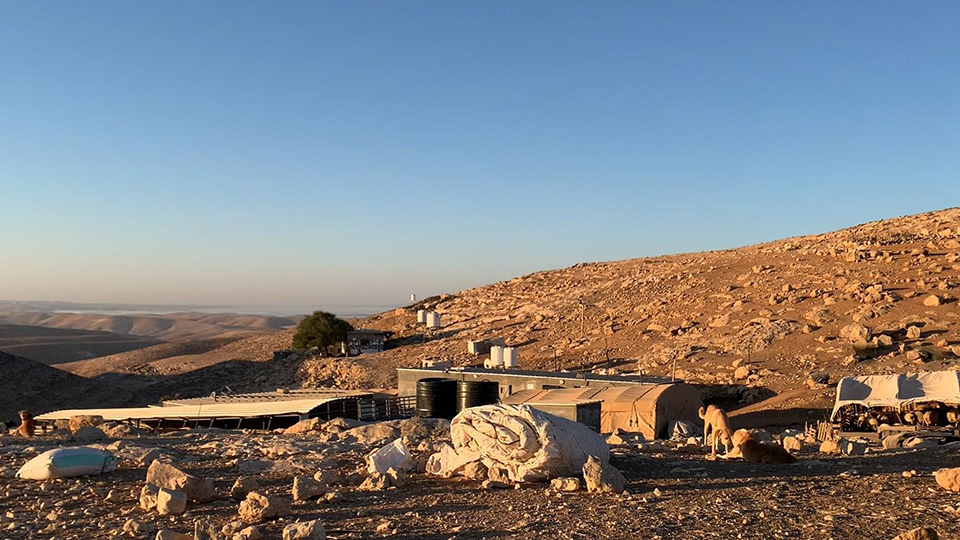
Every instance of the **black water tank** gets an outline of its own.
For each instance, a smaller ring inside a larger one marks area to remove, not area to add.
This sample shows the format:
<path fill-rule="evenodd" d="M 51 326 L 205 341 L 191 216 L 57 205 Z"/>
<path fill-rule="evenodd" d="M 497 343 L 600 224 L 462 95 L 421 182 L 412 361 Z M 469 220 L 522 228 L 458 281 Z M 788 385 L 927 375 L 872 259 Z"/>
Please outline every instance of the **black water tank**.
<path fill-rule="evenodd" d="M 458 412 L 466 408 L 477 406 L 495 404 L 499 402 L 499 383 L 496 381 L 464 381 L 462 380 L 457 382 L 457 398 L 456 403 Z"/>
<path fill-rule="evenodd" d="M 425 378 L 417 381 L 417 416 L 423 417 L 452 419 L 457 413 L 457 381 L 453 379 L 437 378 Z"/>

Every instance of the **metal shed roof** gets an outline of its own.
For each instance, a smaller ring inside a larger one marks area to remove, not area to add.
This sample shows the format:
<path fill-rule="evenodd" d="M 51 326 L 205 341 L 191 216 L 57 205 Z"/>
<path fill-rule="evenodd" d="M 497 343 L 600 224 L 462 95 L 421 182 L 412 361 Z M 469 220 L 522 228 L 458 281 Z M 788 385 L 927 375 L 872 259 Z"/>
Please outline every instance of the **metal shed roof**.
<path fill-rule="evenodd" d="M 36 416 L 37 420 L 45 421 L 64 420 L 77 415 L 93 415 L 100 416 L 107 421 L 142 420 L 204 420 L 218 418 L 243 418 L 302 415 L 324 404 L 346 398 L 361 397 L 371 394 L 360 392 L 349 395 L 333 395 L 323 398 L 298 399 L 275 401 L 265 401 L 230 403 L 210 403 L 188 404 L 164 407 L 115 408 L 111 409 L 77 409 L 56 411 Z"/>
<path fill-rule="evenodd" d="M 343 390 L 332 388 L 320 388 L 316 389 L 296 389 L 271 392 L 246 393 L 238 394 L 218 394 L 204 397 L 170 400 L 163 401 L 163 407 L 176 406 L 185 406 L 214 404 L 243 403 L 253 404 L 258 403 L 281 402 L 318 399 L 325 400 L 353 397 L 367 397 L 374 394 L 369 391 Z"/>
<path fill-rule="evenodd" d="M 518 405 L 523 403 L 536 404 L 576 405 L 589 403 L 602 402 L 597 396 L 601 389 L 588 387 L 560 389 L 531 389 L 518 391 L 503 399 L 501 403 Z"/>

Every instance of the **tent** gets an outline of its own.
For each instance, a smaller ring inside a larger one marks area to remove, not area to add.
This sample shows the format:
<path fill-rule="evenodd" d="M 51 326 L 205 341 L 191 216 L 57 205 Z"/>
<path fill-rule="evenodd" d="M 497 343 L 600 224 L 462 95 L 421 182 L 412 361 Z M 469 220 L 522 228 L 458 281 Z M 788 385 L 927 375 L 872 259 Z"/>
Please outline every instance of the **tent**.
<path fill-rule="evenodd" d="M 838 384 L 835 403 L 830 419 L 835 420 L 840 409 L 849 405 L 861 405 L 867 407 L 890 407 L 900 409 L 905 404 L 928 402 L 939 402 L 951 404 L 960 404 L 960 371 L 937 371 L 908 374 L 874 375 L 842 378 Z"/>
<path fill-rule="evenodd" d="M 617 429 L 628 432 L 638 432 L 650 440 L 666 437 L 669 421 L 683 420 L 699 424 L 698 410 L 703 404 L 700 392 L 692 386 L 684 383 L 670 383 L 672 384 L 589 387 L 567 389 L 523 390 L 504 399 L 502 403 L 511 404 L 529 403 L 534 407 L 541 403 L 555 403 L 583 404 L 601 401 L 600 424 L 600 433 L 611 433 Z"/>

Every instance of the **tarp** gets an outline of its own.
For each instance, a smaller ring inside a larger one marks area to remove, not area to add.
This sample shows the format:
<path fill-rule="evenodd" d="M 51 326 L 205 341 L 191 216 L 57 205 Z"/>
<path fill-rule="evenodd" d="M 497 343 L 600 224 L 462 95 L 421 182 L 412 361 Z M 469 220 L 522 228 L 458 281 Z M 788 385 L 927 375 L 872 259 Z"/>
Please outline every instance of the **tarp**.
<path fill-rule="evenodd" d="M 960 371 L 937 371 L 908 374 L 874 375 L 842 378 L 838 384 L 835 404 L 830 418 L 834 420 L 841 407 L 854 404 L 869 407 L 889 407 L 900 408 L 905 404 L 931 401 L 960 404 Z"/>
<path fill-rule="evenodd" d="M 502 475 L 516 482 L 543 481 L 554 477 L 579 475 L 589 456 L 596 456 L 603 464 L 609 460 L 609 448 L 602 437 L 584 425 L 536 410 L 526 405 L 488 405 L 464 409 L 451 421 L 451 438 L 455 452 L 441 452 L 431 457 L 426 469 L 436 474 L 452 473 L 465 464 L 464 456 L 482 462 L 491 473 L 491 479 Z"/>
<path fill-rule="evenodd" d="M 567 389 L 527 390 L 518 392 L 504 399 L 504 403 L 513 404 L 528 403 L 571 404 L 601 401 L 601 433 L 611 433 L 618 429 L 623 431 L 640 433 L 649 440 L 669 436 L 668 429 L 670 421 L 683 420 L 699 424 L 698 409 L 703 405 L 700 392 L 692 386 L 682 383 L 620 386 L 614 387 L 590 387 Z"/>

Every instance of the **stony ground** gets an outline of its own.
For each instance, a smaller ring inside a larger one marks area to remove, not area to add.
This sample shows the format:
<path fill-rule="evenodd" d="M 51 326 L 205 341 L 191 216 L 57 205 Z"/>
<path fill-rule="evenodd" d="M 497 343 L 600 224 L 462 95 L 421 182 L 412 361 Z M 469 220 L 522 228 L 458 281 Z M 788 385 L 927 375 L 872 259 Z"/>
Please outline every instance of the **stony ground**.
<path fill-rule="evenodd" d="M 634 443 L 613 447 L 612 463 L 624 472 L 628 492 L 619 495 L 553 491 L 545 484 L 522 485 L 514 489 L 483 489 L 478 481 L 413 474 L 403 487 L 369 491 L 361 489 L 365 454 L 397 435 L 406 435 L 416 456 L 425 457 L 444 434 L 445 425 L 416 420 L 364 426 L 336 435 L 309 433 L 299 435 L 211 430 L 180 431 L 162 436 L 114 431 L 114 436 L 96 443 L 112 449 L 121 461 L 118 471 L 100 476 L 45 481 L 19 480 L 11 477 L 19 466 L 42 451 L 72 443 L 61 436 L 43 436 L 31 440 L 0 438 L 0 537 L 14 539 L 154 538 L 159 528 L 191 533 L 196 519 L 209 518 L 220 528 L 238 519 L 238 503 L 227 495 L 233 482 L 244 475 L 257 478 L 261 493 L 290 498 L 293 477 L 328 470 L 337 473 L 328 490 L 333 498 L 296 502 L 286 518 L 255 524 L 264 538 L 280 538 L 284 525 L 297 520 L 321 519 L 331 538 L 463 539 L 504 538 L 691 538 L 888 538 L 919 525 L 937 529 L 943 538 L 960 538 L 960 495 L 939 488 L 931 474 L 941 467 L 960 466 L 960 446 L 951 444 L 928 448 L 883 450 L 873 446 L 863 456 L 830 456 L 818 454 L 815 446 L 804 447 L 799 464 L 775 466 L 709 459 L 703 450 L 679 442 Z M 194 475 L 214 479 L 221 498 L 208 504 L 188 503 L 186 515 L 165 518 L 141 508 L 138 501 L 148 465 L 139 461 L 150 449 L 157 449 L 169 460 Z"/>

